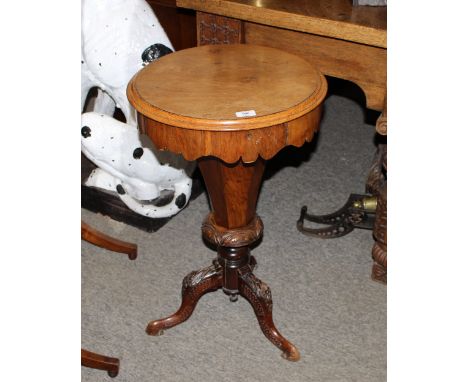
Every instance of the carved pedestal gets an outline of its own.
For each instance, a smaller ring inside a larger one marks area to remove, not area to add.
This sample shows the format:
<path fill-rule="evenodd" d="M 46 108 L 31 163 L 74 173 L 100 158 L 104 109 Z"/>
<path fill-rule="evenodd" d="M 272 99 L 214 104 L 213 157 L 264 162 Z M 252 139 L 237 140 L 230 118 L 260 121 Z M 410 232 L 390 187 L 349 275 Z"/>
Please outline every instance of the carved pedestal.
<path fill-rule="evenodd" d="M 272 315 L 272 298 L 270 288 L 252 273 L 257 261 L 250 255 L 250 246 L 262 237 L 263 223 L 255 213 L 255 207 L 262 175 L 265 167 L 265 161 L 259 158 L 255 163 L 245 164 L 241 161 L 231 166 L 218 159 L 211 157 L 198 160 L 209 193 L 213 211 L 206 218 L 202 225 L 203 238 L 217 247 L 218 256 L 211 266 L 190 273 L 184 278 L 182 288 L 182 302 L 178 311 L 167 318 L 150 322 L 147 327 L 147 334 L 158 335 L 164 330 L 178 325 L 190 317 L 198 301 L 205 293 L 222 288 L 224 292 L 230 296 L 231 301 L 236 301 L 239 294 L 248 300 L 253 308 L 263 333 L 273 344 L 283 351 L 282 356 L 291 361 L 296 361 L 301 357 L 296 347 L 283 337 L 274 325 Z"/>

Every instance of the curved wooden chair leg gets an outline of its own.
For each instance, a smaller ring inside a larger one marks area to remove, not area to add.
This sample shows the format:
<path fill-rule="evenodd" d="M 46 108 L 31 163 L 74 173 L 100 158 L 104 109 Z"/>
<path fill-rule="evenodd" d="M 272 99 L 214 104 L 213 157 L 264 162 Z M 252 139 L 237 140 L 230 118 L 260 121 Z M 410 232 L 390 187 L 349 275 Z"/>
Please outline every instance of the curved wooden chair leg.
<path fill-rule="evenodd" d="M 81 365 L 87 367 L 107 371 L 108 375 L 113 378 L 118 375 L 120 362 L 118 358 L 109 357 L 95 353 L 89 351 L 81 348 Z"/>
<path fill-rule="evenodd" d="M 127 254 L 130 260 L 136 259 L 137 255 L 137 246 L 136 244 L 116 239 L 97 230 L 91 227 L 87 224 L 82 221 L 81 224 L 81 238 L 86 241 L 97 246 L 113 251 Z"/>

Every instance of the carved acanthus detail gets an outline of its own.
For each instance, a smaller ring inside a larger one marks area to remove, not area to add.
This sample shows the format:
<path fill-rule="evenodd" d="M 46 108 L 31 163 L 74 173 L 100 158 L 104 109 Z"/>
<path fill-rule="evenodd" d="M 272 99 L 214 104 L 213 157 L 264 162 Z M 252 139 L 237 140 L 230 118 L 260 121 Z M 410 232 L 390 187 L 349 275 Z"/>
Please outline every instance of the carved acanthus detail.
<path fill-rule="evenodd" d="M 255 310 L 259 315 L 264 316 L 267 314 L 272 312 L 272 299 L 271 290 L 268 285 L 259 279 L 251 272 L 247 272 L 240 276 L 247 286 L 247 288 L 243 288 L 243 292 L 249 300 L 253 305 Z M 254 297 L 248 292 L 252 292 L 255 298 L 251 298 Z"/>
<path fill-rule="evenodd" d="M 204 281 L 204 280 L 209 278 L 216 274 L 221 274 L 222 268 L 217 260 L 214 260 L 212 265 L 209 266 L 190 273 L 184 278 L 183 283 L 183 290 L 191 287 L 192 288 L 196 287 Z"/>
<path fill-rule="evenodd" d="M 214 214 L 211 212 L 205 219 L 202 225 L 202 234 L 205 239 L 214 244 L 219 246 L 236 248 L 246 246 L 253 243 L 260 238 L 263 232 L 263 224 L 261 219 L 256 215 L 247 226 L 235 229 L 228 230 L 217 225 L 214 219 Z"/>

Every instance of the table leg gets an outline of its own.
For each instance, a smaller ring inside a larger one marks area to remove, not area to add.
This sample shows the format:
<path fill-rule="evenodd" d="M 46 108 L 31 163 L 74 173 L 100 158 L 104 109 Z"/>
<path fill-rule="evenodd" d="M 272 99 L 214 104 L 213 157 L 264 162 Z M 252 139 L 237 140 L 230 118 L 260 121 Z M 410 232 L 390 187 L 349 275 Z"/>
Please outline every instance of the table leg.
<path fill-rule="evenodd" d="M 249 301 L 253 308 L 261 329 L 264 334 L 272 343 L 283 351 L 282 357 L 291 361 L 298 361 L 300 358 L 300 354 L 296 347 L 281 335 L 274 324 L 272 316 L 272 307 L 273 307 L 271 291 L 268 285 L 256 277 L 250 269 L 240 270 L 239 290 L 241 295 Z"/>
<path fill-rule="evenodd" d="M 222 285 L 222 269 L 218 262 L 215 260 L 211 266 L 190 273 L 184 278 L 182 288 L 182 302 L 180 307 L 176 313 L 163 319 L 151 321 L 147 326 L 146 331 L 149 335 L 161 335 L 164 333 L 164 329 L 168 329 L 177 325 L 187 320 L 193 312 L 199 299 L 206 293 L 219 289 Z"/>

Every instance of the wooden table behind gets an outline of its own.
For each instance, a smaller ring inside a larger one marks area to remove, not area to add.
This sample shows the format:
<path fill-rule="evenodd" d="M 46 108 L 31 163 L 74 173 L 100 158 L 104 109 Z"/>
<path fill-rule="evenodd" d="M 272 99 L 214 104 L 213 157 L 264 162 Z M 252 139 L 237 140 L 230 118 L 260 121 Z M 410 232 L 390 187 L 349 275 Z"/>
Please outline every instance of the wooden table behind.
<path fill-rule="evenodd" d="M 199 45 L 223 43 L 244 43 L 275 47 L 303 57 L 318 67 L 324 74 L 354 82 L 363 90 L 366 96 L 366 106 L 371 109 L 382 110 L 386 91 L 386 7 L 353 7 L 350 0 L 291 0 L 287 1 L 275 0 L 177 0 L 177 6 L 197 10 L 197 35 Z"/>

